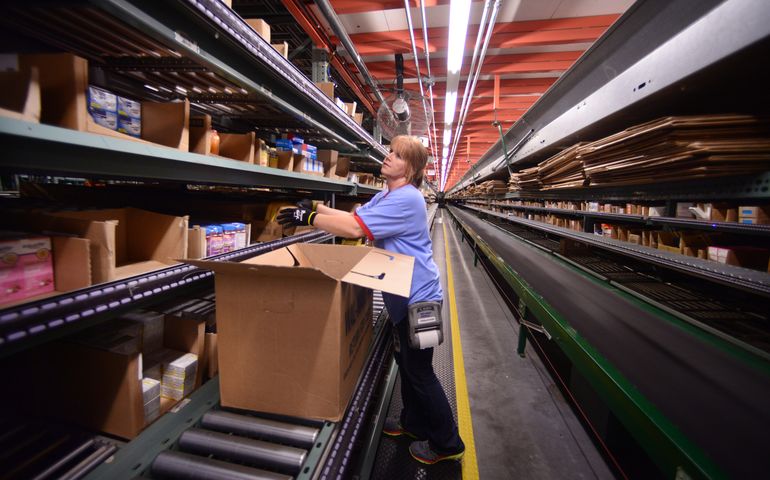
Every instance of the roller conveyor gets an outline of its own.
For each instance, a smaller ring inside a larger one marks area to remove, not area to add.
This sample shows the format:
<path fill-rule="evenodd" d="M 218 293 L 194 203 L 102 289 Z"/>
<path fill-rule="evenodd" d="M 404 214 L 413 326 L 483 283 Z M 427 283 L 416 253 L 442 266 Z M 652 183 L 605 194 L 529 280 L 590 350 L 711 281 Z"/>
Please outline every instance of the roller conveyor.
<path fill-rule="evenodd" d="M 749 478 L 770 469 L 770 461 L 766 454 L 766 433 L 770 425 L 770 382 L 766 373 L 754 368 L 726 351 L 693 335 L 606 287 L 555 261 L 548 261 L 537 251 L 470 213 L 452 207 L 451 212 L 462 222 L 474 230 L 493 251 L 525 281 L 622 375 L 667 419 L 727 474 L 736 478 Z"/>
<path fill-rule="evenodd" d="M 300 447 L 306 449 L 312 447 L 318 437 L 319 432 L 318 428 L 292 424 L 259 418 L 254 418 L 223 411 L 214 411 L 205 414 L 201 420 L 201 426 L 210 430 L 233 433 L 252 438 L 260 438 L 268 441 Z"/>
<path fill-rule="evenodd" d="M 277 474 L 259 469 L 179 452 L 169 451 L 160 453 L 153 463 L 152 470 L 153 477 L 174 479 L 197 480 L 291 480 L 291 476 Z"/>

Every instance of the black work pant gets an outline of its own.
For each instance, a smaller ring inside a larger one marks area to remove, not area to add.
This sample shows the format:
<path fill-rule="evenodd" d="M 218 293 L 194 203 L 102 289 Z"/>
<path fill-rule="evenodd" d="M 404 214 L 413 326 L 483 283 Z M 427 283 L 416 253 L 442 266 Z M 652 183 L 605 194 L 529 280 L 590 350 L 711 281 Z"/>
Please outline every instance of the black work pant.
<path fill-rule="evenodd" d="M 460 438 L 453 414 L 445 393 L 434 372 L 432 364 L 433 348 L 428 348 L 423 350 L 410 348 L 408 341 L 408 319 L 404 318 L 394 328 L 394 353 L 399 369 L 403 407 L 400 417 L 401 426 L 421 439 L 428 439 L 431 449 L 438 454 L 455 454 L 465 449 L 464 444 Z"/>

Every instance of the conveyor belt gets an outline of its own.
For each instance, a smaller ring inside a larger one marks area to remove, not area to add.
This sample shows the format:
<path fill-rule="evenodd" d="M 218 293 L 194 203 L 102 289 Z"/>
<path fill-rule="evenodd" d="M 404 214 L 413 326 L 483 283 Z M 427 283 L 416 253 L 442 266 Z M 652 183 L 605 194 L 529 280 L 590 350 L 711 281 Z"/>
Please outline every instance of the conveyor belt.
<path fill-rule="evenodd" d="M 669 323 L 583 275 L 554 261 L 550 261 L 535 250 L 467 212 L 452 207 L 451 212 L 471 228 L 552 307 L 638 389 L 658 410 L 730 475 L 736 478 L 752 478 L 770 471 L 770 459 L 767 455 L 767 432 L 770 428 L 770 382 L 767 375 L 746 365 L 731 355 Z"/>

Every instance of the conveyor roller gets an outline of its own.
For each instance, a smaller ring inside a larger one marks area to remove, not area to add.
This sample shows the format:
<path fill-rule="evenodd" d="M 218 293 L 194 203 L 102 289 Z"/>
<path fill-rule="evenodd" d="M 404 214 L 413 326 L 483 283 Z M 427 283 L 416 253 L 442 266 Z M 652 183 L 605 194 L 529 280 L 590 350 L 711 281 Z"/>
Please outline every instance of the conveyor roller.
<path fill-rule="evenodd" d="M 318 437 L 319 430 L 315 428 L 242 415 L 221 411 L 213 411 L 205 414 L 201 420 L 201 427 L 221 432 L 238 434 L 243 436 L 305 448 L 311 448 Z"/>
<path fill-rule="evenodd" d="M 273 470 L 295 474 L 299 472 L 306 457 L 306 451 L 300 449 L 232 435 L 194 428 L 184 432 L 179 439 L 179 447 L 183 451 L 205 455 L 213 455 L 218 457 L 247 463 Z"/>
<path fill-rule="evenodd" d="M 172 479 L 195 480 L 291 480 L 292 477 L 241 465 L 233 464 L 185 453 L 173 451 L 164 451 L 158 455 L 152 465 L 152 471 L 153 477 Z"/>

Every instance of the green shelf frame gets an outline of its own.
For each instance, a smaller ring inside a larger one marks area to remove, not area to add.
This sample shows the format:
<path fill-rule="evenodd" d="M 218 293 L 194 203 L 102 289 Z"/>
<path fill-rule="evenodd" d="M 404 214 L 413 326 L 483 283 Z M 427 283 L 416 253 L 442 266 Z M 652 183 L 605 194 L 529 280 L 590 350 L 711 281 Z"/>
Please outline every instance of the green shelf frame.
<path fill-rule="evenodd" d="M 0 140 L 6 149 L 0 161 L 0 169 L 10 173 L 39 173 L 75 176 L 174 181 L 188 183 L 238 186 L 301 189 L 350 195 L 376 193 L 380 190 L 371 186 L 336 180 L 250 164 L 221 157 L 207 156 L 162 146 L 143 143 L 47 125 L 0 117 Z"/>
<path fill-rule="evenodd" d="M 519 315 L 523 318 L 535 318 L 547 333 L 571 361 L 574 366 L 589 382 L 593 388 L 659 467 L 670 478 L 712 479 L 727 478 L 726 474 L 715 464 L 648 400 L 605 358 L 571 326 L 568 321 L 551 306 L 469 226 L 462 221 L 449 209 L 457 228 L 465 235 L 475 252 L 484 255 L 505 280 L 519 298 Z"/>

